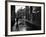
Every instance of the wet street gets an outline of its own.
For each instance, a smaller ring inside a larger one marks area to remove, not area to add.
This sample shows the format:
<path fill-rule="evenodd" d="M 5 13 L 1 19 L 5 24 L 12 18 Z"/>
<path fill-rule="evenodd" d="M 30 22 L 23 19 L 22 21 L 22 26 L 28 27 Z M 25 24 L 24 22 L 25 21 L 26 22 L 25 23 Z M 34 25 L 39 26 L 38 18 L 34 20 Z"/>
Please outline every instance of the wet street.
<path fill-rule="evenodd" d="M 18 26 L 17 26 L 17 22 L 15 22 L 14 26 L 13 26 L 13 31 L 30 31 L 30 30 L 40 30 L 40 26 L 38 21 L 36 22 L 36 21 L 29 21 L 25 19 L 21 19 L 18 21 Z M 16 28 L 17 27 L 17 28 Z"/>

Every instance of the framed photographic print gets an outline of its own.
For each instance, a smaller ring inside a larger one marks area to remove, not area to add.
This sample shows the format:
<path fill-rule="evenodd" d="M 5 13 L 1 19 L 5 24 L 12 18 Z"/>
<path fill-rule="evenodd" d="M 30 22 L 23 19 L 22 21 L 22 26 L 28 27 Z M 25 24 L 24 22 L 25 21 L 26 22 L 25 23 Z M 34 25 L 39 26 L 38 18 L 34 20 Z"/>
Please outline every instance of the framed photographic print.
<path fill-rule="evenodd" d="M 45 34 L 45 3 L 41 2 L 29 2 L 25 1 L 27 2 L 21 1 L 8 1 L 10 2 L 6 2 L 5 9 L 6 9 L 5 12 L 6 10 L 5 15 L 5 19 L 6 17 L 5 22 L 5 35 L 12 35 L 10 36 L 16 35 L 14 36 L 18 35 L 16 36 L 21 35 L 30 35 L 41 34 Z"/>

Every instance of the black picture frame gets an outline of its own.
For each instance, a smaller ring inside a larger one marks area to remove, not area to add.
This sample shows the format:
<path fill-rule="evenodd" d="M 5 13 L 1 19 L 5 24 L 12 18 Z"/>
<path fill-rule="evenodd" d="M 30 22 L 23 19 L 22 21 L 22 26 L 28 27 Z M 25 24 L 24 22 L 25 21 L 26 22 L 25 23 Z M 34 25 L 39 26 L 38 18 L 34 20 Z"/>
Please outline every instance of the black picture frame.
<path fill-rule="evenodd" d="M 19 36 L 30 35 L 36 35 L 45 34 L 45 3 L 43 2 L 33 2 L 21 1 L 5 1 L 5 36 Z M 39 4 L 43 4 L 44 6 L 44 20 L 43 18 L 44 22 L 44 32 L 42 33 L 30 34 L 25 34 L 13 35 L 8 35 L 8 12 L 7 7 L 8 9 L 7 5 L 9 5 L 7 3 L 9 2 L 15 2 L 26 3 L 32 3 Z"/>

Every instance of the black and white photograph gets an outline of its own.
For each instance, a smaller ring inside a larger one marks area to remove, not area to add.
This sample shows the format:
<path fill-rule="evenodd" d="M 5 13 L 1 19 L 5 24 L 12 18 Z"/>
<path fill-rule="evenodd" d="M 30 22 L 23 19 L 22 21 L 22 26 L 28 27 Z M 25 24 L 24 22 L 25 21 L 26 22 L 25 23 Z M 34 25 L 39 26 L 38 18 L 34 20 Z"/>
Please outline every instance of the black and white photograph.
<path fill-rule="evenodd" d="M 8 15 L 7 18 L 8 16 L 7 21 L 8 21 L 7 24 L 7 31 L 8 35 L 16 35 L 23 34 L 21 35 L 26 34 L 31 34 L 44 33 L 44 3 L 29 3 L 25 2 L 27 3 L 17 2 L 8 2 L 7 5 L 7 12 L 8 10 L 7 15 Z"/>
<path fill-rule="evenodd" d="M 37 30 L 41 30 L 41 7 L 33 6 L 20 6 L 22 5 L 19 6 L 15 5 L 11 5 L 11 31 L 26 31 Z"/>

